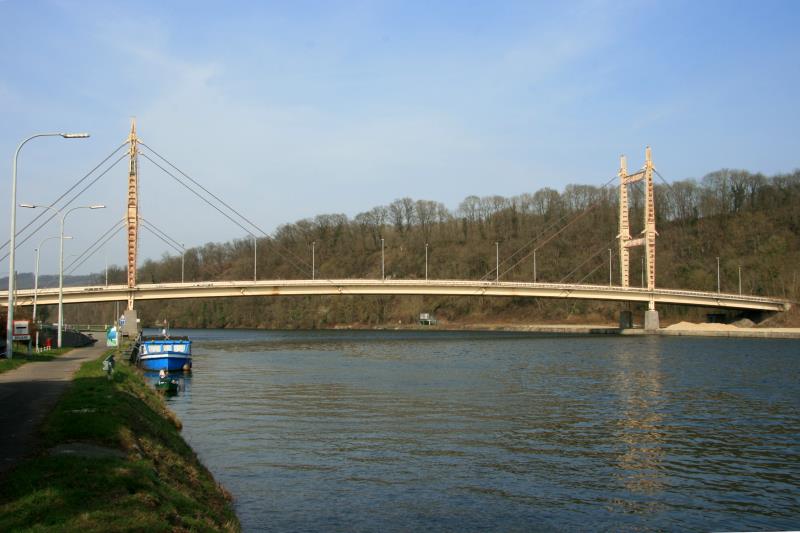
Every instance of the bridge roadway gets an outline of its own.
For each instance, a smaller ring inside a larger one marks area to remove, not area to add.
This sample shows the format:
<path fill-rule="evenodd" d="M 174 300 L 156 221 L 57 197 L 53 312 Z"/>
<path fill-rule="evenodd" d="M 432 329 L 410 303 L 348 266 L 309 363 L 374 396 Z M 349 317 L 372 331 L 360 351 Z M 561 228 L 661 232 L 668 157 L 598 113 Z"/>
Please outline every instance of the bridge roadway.
<path fill-rule="evenodd" d="M 792 303 L 781 299 L 736 294 L 666 289 L 647 290 L 640 288 L 599 285 L 581 285 L 542 283 L 469 281 L 459 280 L 415 280 L 343 279 L 336 280 L 318 279 L 314 280 L 266 280 L 141 284 L 132 291 L 125 285 L 73 287 L 64 287 L 64 303 L 83 303 L 127 300 L 130 291 L 136 300 L 154 300 L 251 296 L 334 295 L 422 295 L 489 296 L 576 299 L 639 302 L 654 302 L 657 307 L 660 303 L 728 309 L 778 312 L 788 310 Z M 38 289 L 37 303 L 41 305 L 58 304 L 58 288 Z M 33 290 L 17 290 L 16 305 L 27 306 L 33 304 Z M 7 306 L 7 291 L 1 291 L 0 306 Z"/>

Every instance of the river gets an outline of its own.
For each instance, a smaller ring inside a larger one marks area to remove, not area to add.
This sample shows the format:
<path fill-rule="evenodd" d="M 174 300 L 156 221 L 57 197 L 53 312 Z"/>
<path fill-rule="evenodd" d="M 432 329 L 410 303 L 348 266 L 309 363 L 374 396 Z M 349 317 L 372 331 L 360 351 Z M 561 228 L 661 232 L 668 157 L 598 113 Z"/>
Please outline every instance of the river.
<path fill-rule="evenodd" d="M 507 333 L 357 331 L 287 332 L 236 330 L 175 330 L 193 338 L 194 368 L 181 393 L 168 402 L 184 423 L 183 434 L 215 476 L 234 496 L 244 531 L 333 531 L 730 530 L 797 529 L 800 525 L 800 340 L 785 340 L 667 337 L 553 336 Z"/>

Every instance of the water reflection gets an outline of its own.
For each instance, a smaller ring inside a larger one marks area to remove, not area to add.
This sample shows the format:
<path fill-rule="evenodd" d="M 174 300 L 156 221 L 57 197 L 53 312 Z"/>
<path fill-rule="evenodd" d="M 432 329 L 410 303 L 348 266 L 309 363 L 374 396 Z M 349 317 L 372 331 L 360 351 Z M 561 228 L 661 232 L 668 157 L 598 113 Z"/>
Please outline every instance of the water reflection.
<path fill-rule="evenodd" d="M 663 375 L 661 371 L 662 358 L 658 339 L 649 338 L 639 345 L 622 345 L 614 354 L 615 371 L 613 378 L 613 389 L 617 396 L 619 417 L 616 424 L 616 435 L 623 448 L 618 460 L 619 472 L 625 487 L 632 492 L 650 495 L 657 495 L 664 488 L 664 478 L 661 467 L 664 455 L 663 444 L 662 412 L 664 401 L 662 390 Z M 629 512 L 653 512 L 652 505 L 642 502 L 641 510 L 627 505 Z"/>

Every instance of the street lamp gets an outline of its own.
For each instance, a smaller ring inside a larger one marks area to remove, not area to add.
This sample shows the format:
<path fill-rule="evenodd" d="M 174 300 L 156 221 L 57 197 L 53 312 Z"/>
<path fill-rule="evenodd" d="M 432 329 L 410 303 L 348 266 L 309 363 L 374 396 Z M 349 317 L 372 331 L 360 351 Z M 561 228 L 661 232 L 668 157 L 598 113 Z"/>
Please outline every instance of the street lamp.
<path fill-rule="evenodd" d="M 35 274 L 34 295 L 32 317 L 32 322 L 36 324 L 37 308 L 38 284 L 39 268 L 40 250 L 44 243 L 49 240 L 54 239 L 59 239 L 61 235 L 54 235 L 56 236 L 47 237 L 42 240 L 39 244 L 35 251 L 36 252 L 35 269 Z M 64 236 L 63 239 L 72 239 L 72 236 Z M 38 349 L 38 343 L 37 346 Z"/>
<path fill-rule="evenodd" d="M 426 241 L 425 246 L 425 280 L 428 281 L 428 247 L 429 245 Z"/>
<path fill-rule="evenodd" d="M 181 283 L 184 283 L 184 264 L 185 248 L 185 244 L 181 242 L 181 252 L 182 250 L 181 259 Z"/>
<path fill-rule="evenodd" d="M 536 253 L 536 249 L 534 249 L 533 252 L 533 282 L 536 283 L 537 279 L 537 274 Z"/>
<path fill-rule="evenodd" d="M 63 212 L 51 206 L 32 204 L 20 204 L 20 207 L 27 208 L 43 208 L 56 212 L 60 217 L 60 241 L 59 276 L 59 291 L 58 314 L 58 324 L 57 345 L 58 349 L 62 347 L 63 311 L 63 271 L 64 257 L 63 253 L 64 229 L 65 220 L 68 215 L 74 211 L 81 209 L 102 209 L 106 206 L 99 204 L 84 206 L 78 206 Z"/>
<path fill-rule="evenodd" d="M 312 241 L 312 281 L 315 280 L 315 241 Z"/>
<path fill-rule="evenodd" d="M 495 241 L 496 249 L 496 283 L 499 283 L 499 242 Z"/>
<path fill-rule="evenodd" d="M 612 249 L 608 249 L 609 257 L 609 286 L 612 286 Z"/>
<path fill-rule="evenodd" d="M 738 267 L 738 277 L 739 293 L 741 296 L 742 292 L 742 277 L 741 279 L 742 268 L 740 264 Z"/>
<path fill-rule="evenodd" d="M 15 280 L 15 247 L 16 225 L 16 198 L 17 176 L 18 157 L 21 149 L 27 142 L 37 137 L 56 136 L 69 139 L 76 138 L 89 138 L 89 133 L 71 133 L 55 132 L 53 133 L 41 133 L 30 136 L 23 140 L 18 146 L 14 154 L 12 174 L 11 202 L 9 252 L 9 270 L 8 293 L 7 304 L 8 302 L 7 327 L 7 343 L 6 350 L 8 360 L 13 357 L 13 318 L 14 302 Z"/>
<path fill-rule="evenodd" d="M 254 284 L 257 280 L 257 237 L 254 235 L 252 235 L 253 239 L 254 253 L 254 272 L 253 276 Z"/>
<path fill-rule="evenodd" d="M 721 292 L 720 275 L 720 258 L 716 256 L 717 264 L 717 292 L 719 293 Z"/>

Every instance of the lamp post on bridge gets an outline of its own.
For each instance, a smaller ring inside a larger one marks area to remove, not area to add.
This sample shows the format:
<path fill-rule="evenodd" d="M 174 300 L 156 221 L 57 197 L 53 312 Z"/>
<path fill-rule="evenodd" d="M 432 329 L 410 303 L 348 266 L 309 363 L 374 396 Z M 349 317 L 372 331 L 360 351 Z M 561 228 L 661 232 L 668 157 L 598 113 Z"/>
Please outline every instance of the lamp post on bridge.
<path fill-rule="evenodd" d="M 312 241 L 312 281 L 315 280 L 315 241 Z"/>
<path fill-rule="evenodd" d="M 185 244 L 181 242 L 181 283 L 184 283 L 184 269 L 185 249 Z"/>
<path fill-rule="evenodd" d="M 742 292 L 742 279 L 741 277 L 742 269 L 741 265 L 738 265 L 738 279 L 739 293 L 741 296 Z"/>
<path fill-rule="evenodd" d="M 253 278 L 254 284 L 257 280 L 257 237 L 254 235 L 252 235 L 253 239 L 254 253 L 254 261 Z"/>
<path fill-rule="evenodd" d="M 533 252 L 533 283 L 536 283 L 537 279 L 537 275 L 536 254 L 537 249 L 534 249 Z"/>
<path fill-rule="evenodd" d="M 20 204 L 20 207 L 29 208 L 41 208 L 50 210 L 56 213 L 60 216 L 60 243 L 59 266 L 59 290 L 58 313 L 58 324 L 57 345 L 58 349 L 62 347 L 63 313 L 63 274 L 64 256 L 63 252 L 64 244 L 63 242 L 65 238 L 64 231 L 65 220 L 68 215 L 74 211 L 81 209 L 101 209 L 106 207 L 100 204 L 84 206 L 78 206 L 64 212 L 50 206 L 35 204 Z"/>
<path fill-rule="evenodd" d="M 612 285 L 612 249 L 608 249 L 609 257 L 609 287 L 613 286 Z"/>
<path fill-rule="evenodd" d="M 385 260 L 384 243 L 384 239 L 385 238 L 381 237 L 381 275 L 382 281 L 385 281 Z"/>
<path fill-rule="evenodd" d="M 720 273 L 720 258 L 716 256 L 717 264 L 717 293 L 721 293 Z"/>
<path fill-rule="evenodd" d="M 9 251 L 9 268 L 8 295 L 7 302 L 8 306 L 7 321 L 7 334 L 6 355 L 8 359 L 12 359 L 13 355 L 13 327 L 15 280 L 16 214 L 16 205 L 17 171 L 19 154 L 23 146 L 29 141 L 35 138 L 42 137 L 52 137 L 59 136 L 66 139 L 81 138 L 89 138 L 89 133 L 74 133 L 54 132 L 52 133 L 41 133 L 32 135 L 24 139 L 17 147 L 13 157 L 12 176 L 11 199 L 10 228 Z"/>
<path fill-rule="evenodd" d="M 497 241 L 495 242 L 496 248 L 496 283 L 499 283 L 499 242 Z"/>
<path fill-rule="evenodd" d="M 425 246 L 425 281 L 428 281 L 428 247 L 429 245 L 426 241 Z"/>
<path fill-rule="evenodd" d="M 39 267 L 40 259 L 40 252 L 41 248 L 46 241 L 54 239 L 59 239 L 61 235 L 56 235 L 54 236 L 46 237 L 41 241 L 36 249 L 35 270 L 34 297 L 32 315 L 32 322 L 36 324 L 37 310 L 38 288 Z M 63 239 L 72 239 L 72 236 L 64 236 Z M 38 347 L 38 341 L 37 343 L 37 349 Z"/>

